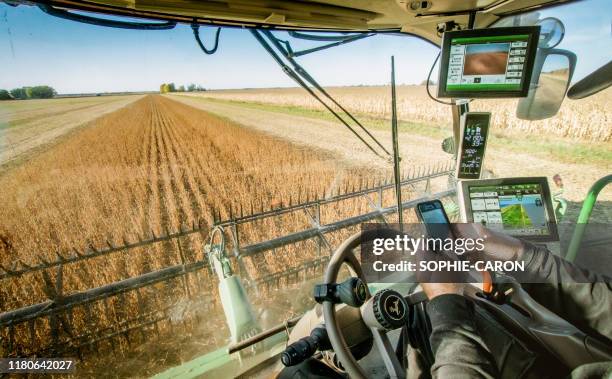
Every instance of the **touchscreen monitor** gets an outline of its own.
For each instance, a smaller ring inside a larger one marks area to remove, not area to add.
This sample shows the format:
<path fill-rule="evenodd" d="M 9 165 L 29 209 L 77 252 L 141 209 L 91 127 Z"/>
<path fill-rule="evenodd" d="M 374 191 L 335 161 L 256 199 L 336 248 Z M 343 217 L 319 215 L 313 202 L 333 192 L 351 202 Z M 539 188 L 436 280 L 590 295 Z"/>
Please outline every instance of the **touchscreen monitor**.
<path fill-rule="evenodd" d="M 550 241 L 558 241 L 558 236 L 550 192 L 546 178 L 540 177 L 533 178 L 512 178 L 466 181 L 460 182 L 462 204 L 461 208 L 463 221 L 481 223 L 491 229 L 498 230 L 513 236 L 522 237 L 533 240 Z"/>
<path fill-rule="evenodd" d="M 480 29 L 448 32 L 444 33 L 441 56 L 441 61 L 438 91 L 438 97 L 484 98 L 489 97 L 525 97 L 528 93 L 537 47 L 539 35 L 539 25 L 528 27 L 519 27 Z"/>

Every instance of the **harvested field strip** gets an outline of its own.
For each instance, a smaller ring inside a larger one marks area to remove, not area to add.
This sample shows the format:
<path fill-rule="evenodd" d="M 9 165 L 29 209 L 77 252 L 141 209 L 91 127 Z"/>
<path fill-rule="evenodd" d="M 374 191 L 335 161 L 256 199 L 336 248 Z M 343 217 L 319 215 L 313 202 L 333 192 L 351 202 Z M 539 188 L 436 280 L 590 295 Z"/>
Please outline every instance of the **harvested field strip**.
<path fill-rule="evenodd" d="M 210 226 L 213 210 L 219 210 L 223 218 L 229 217 L 231 210 L 278 206 L 287 200 L 325 192 L 334 181 L 340 187 L 357 183 L 371 171 L 347 166 L 330 155 L 302 147 L 245 128 L 161 96 L 148 96 L 104 117 L 43 153 L 0 177 L 0 183 L 5 195 L 0 198 L 0 263 L 7 266 L 19 259 L 29 263 L 55 258 L 54 251 L 67 252 L 73 247 L 83 248 L 89 245 L 100 247 L 109 242 L 119 244 L 125 239 L 134 241 L 139 235 L 159 234 L 201 220 Z M 164 243 L 135 250 L 68 266 L 64 274 L 66 293 L 98 286 L 180 262 L 176 246 Z M 27 274 L 0 288 L 0 312 L 45 300 L 40 274 Z M 245 243 L 279 235 L 309 225 L 306 216 L 289 215 L 260 227 L 241 231 Z M 292 255 L 281 258 L 277 254 L 266 258 L 261 264 L 266 264 L 271 273 L 293 262 Z M 192 260 L 196 253 L 201 260 L 201 240 L 198 236 L 187 244 L 187 257 Z"/>
<path fill-rule="evenodd" d="M 132 96 L 113 96 L 82 99 L 59 99 L 43 100 L 9 101 L 0 103 L 0 169 L 6 170 L 9 162 L 12 167 L 24 161 L 44 146 L 47 150 L 51 142 L 56 142 L 61 137 L 65 137 L 79 128 L 104 115 L 117 110 L 143 97 L 133 94 Z"/>
<path fill-rule="evenodd" d="M 87 109 L 92 106 L 105 103 L 111 103 L 126 98 L 126 96 L 106 96 L 102 97 L 73 98 L 59 99 L 44 99 L 23 101 L 19 100 L 2 102 L 0 106 L 0 123 L 4 123 L 10 127 L 18 125 L 35 120 L 57 115 L 62 115 L 82 109 Z"/>
<path fill-rule="evenodd" d="M 25 113 L 23 116 L 19 113 L 13 114 L 13 117 L 17 117 L 21 116 L 22 118 L 12 118 L 5 123 L 4 126 L 9 128 L 14 127 L 30 128 L 34 127 L 33 122 L 46 118 L 62 116 L 72 112 L 90 109 L 99 105 L 99 103 L 88 104 L 70 107 L 56 108 L 43 108 L 44 112 L 37 112 L 33 114 L 30 112 Z M 2 127 L 1 123 L 0 127 Z"/>

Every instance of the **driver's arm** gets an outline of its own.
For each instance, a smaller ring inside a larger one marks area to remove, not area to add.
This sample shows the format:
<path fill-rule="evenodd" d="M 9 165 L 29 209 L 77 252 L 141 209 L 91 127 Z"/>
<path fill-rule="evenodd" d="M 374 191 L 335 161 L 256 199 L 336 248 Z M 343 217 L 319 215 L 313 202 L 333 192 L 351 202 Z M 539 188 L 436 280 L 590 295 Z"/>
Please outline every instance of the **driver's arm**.
<path fill-rule="evenodd" d="M 583 269 L 553 254 L 544 247 L 539 247 L 525 242 L 517 258 L 526 262 L 525 272 L 515 276 L 532 298 L 550 310 L 589 334 L 598 333 L 612 341 L 612 318 L 609 313 L 612 308 L 612 279 Z"/>
<path fill-rule="evenodd" d="M 432 327 L 432 333 L 430 339 L 431 345 L 435 358 L 431 373 L 434 378 L 495 378 L 499 376 L 495 361 L 476 328 L 474 321 L 475 317 L 474 305 L 472 301 L 459 294 L 463 292 L 463 284 L 443 284 L 423 283 L 422 287 L 430 299 L 427 308 Z"/>
<path fill-rule="evenodd" d="M 491 260 L 512 260 L 525 262 L 525 269 L 523 273 L 513 275 L 533 299 L 545 307 L 589 334 L 599 333 L 612 341 L 612 318 L 608 312 L 612 307 L 612 279 L 580 268 L 576 265 L 555 255 L 545 248 L 528 243 L 507 235 L 490 230 L 479 224 L 453 224 L 454 231 L 457 236 L 472 238 L 479 238 L 486 236 L 483 251 L 477 253 L 473 258 Z"/>

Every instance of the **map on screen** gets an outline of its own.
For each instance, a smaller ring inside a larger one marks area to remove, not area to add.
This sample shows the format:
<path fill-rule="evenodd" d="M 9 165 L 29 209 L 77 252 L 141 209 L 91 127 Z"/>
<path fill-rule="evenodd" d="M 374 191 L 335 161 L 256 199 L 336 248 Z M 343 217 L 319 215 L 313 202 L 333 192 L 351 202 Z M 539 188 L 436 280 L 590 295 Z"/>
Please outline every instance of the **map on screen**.
<path fill-rule="evenodd" d="M 486 186 L 470 186 L 469 192 L 473 221 L 485 224 L 489 228 L 500 230 L 515 235 L 545 235 L 549 234 L 547 214 L 544 204 L 541 185 L 537 183 L 517 184 Z"/>

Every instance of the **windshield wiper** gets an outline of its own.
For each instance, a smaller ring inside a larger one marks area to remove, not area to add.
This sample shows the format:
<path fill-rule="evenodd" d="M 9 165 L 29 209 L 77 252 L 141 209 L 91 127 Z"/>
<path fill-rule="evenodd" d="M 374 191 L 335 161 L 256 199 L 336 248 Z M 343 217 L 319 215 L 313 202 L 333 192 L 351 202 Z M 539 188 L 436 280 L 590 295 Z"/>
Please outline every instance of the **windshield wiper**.
<path fill-rule="evenodd" d="M 270 31 L 264 30 L 251 29 L 250 31 L 255 38 L 272 57 L 287 75 L 303 88 L 314 98 L 325 107 L 328 111 L 354 134 L 361 142 L 367 146 L 369 150 L 379 157 L 385 159 L 385 157 L 381 154 L 369 143 L 337 112 L 328 105 L 307 83 L 311 85 L 335 105 L 355 123 L 359 127 L 383 150 L 388 159 L 391 155 L 388 150 L 347 110 L 342 106 L 322 87 L 318 83 L 306 70 L 293 59 L 293 53 L 290 48 L 285 48 L 281 43 L 289 44 L 287 41 L 282 41 L 276 38 Z M 280 58 L 279 53 L 283 55 L 288 62 L 294 67 L 292 68 Z M 266 36 L 272 45 L 263 37 Z M 274 48 L 278 49 L 275 52 Z"/>

